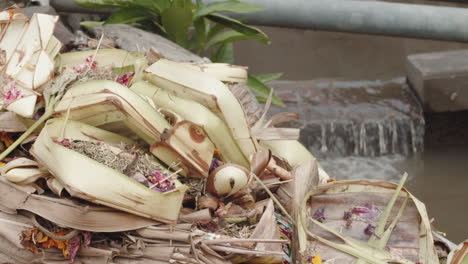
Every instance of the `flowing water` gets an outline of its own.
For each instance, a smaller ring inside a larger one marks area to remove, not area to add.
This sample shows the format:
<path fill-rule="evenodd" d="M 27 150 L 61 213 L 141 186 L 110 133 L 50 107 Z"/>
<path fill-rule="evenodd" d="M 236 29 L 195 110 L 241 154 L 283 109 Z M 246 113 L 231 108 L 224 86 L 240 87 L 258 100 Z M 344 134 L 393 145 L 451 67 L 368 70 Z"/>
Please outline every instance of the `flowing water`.
<path fill-rule="evenodd" d="M 336 122 L 330 121 L 325 123 L 320 121 L 308 123 L 301 135 L 301 142 L 309 142 L 309 147 L 320 156 L 332 156 L 339 157 L 345 155 L 354 155 L 375 157 L 392 154 L 398 154 L 407 155 L 424 151 L 423 149 L 424 120 L 420 118 L 403 118 L 391 120 L 369 120 L 357 122 L 352 120 L 345 120 Z"/>
<path fill-rule="evenodd" d="M 348 82 L 332 80 L 277 82 L 272 85 L 277 93 L 288 105 L 286 109 L 273 107 L 269 112 L 273 114 L 284 111 L 299 112 L 301 121 L 289 123 L 289 126 L 301 128 L 300 141 L 310 149 L 331 177 L 338 179 L 378 179 L 398 182 L 404 172 L 408 172 L 409 177 L 405 186 L 427 206 L 429 216 L 434 218 L 434 224 L 439 230 L 447 233 L 449 239 L 457 243 L 468 238 L 468 204 L 468 111 L 452 113 L 424 114 L 420 105 L 403 78 L 386 81 L 352 81 Z"/>
<path fill-rule="evenodd" d="M 405 186 L 420 200 L 425 203 L 430 217 L 434 219 L 434 224 L 438 230 L 447 233 L 447 237 L 454 242 L 458 243 L 468 238 L 468 229 L 466 225 L 468 221 L 468 146 L 439 146 L 437 147 L 427 147 L 423 153 L 409 157 L 401 155 L 392 155 L 372 158 L 359 156 L 352 156 L 337 158 L 320 158 L 319 162 L 331 176 L 340 179 L 378 179 L 398 182 L 403 172 L 408 172 L 409 177 Z"/>
<path fill-rule="evenodd" d="M 415 151 L 408 155 L 399 154 L 383 155 L 374 157 L 353 155 L 338 157 L 327 156 L 322 153 L 317 153 L 321 164 L 332 176 L 338 179 L 380 179 L 398 182 L 403 172 L 408 172 L 409 176 L 406 186 L 415 196 L 425 203 L 430 217 L 434 219 L 434 224 L 437 229 L 447 233 L 447 237 L 455 243 L 459 243 L 468 238 L 468 229 L 466 225 L 468 220 L 468 111 L 461 112 L 426 114 L 425 134 L 424 139 L 420 132 L 414 134 L 410 124 L 405 125 L 411 130 L 410 137 L 405 137 L 408 150 L 415 147 L 413 142 L 420 142 L 425 141 L 424 152 Z M 379 140 L 380 149 L 392 148 L 393 142 L 389 144 L 383 140 Z M 320 142 L 328 140 L 321 139 Z M 366 130 L 365 135 L 369 135 Z"/>
<path fill-rule="evenodd" d="M 284 81 L 275 82 L 272 86 L 276 88 L 276 92 L 288 105 L 286 111 L 296 112 L 300 113 L 300 121 L 290 125 L 301 128 L 301 141 L 318 156 L 335 157 L 354 155 L 375 157 L 384 155 L 395 154 L 407 155 L 423 151 L 424 120 L 420 106 L 407 84 L 405 78 L 397 78 L 386 81 L 344 81 L 330 80 L 296 81 L 292 82 Z M 271 115 L 286 110 L 282 108 L 274 107 L 270 110 Z"/>

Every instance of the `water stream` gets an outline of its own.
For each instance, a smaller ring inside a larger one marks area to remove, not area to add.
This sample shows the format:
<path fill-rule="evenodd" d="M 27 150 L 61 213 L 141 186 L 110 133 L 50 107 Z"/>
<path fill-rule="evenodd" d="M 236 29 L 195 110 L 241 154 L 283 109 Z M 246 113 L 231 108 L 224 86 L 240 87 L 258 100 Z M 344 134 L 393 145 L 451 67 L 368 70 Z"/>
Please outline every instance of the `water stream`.
<path fill-rule="evenodd" d="M 353 81 L 347 82 L 330 80 L 279 82 L 273 85 L 279 95 L 288 105 L 287 109 L 272 107 L 271 113 L 290 111 L 299 113 L 301 121 L 288 124 L 289 126 L 301 128 L 300 141 L 307 146 L 329 174 L 335 179 L 378 179 L 398 182 L 404 172 L 408 172 L 409 178 L 406 187 L 427 206 L 430 217 L 434 217 L 434 224 L 439 230 L 447 233 L 449 239 L 457 243 L 468 238 L 468 228 L 464 227 L 468 220 L 468 194 L 467 190 L 468 186 L 468 111 L 456 113 L 442 113 L 424 114 L 421 107 L 404 78 L 385 81 Z"/>
<path fill-rule="evenodd" d="M 410 156 L 404 156 L 399 154 L 376 157 L 349 156 L 338 158 L 318 158 L 321 164 L 329 174 L 338 179 L 378 179 L 398 182 L 403 173 L 407 172 L 409 176 L 406 186 L 418 199 L 425 203 L 430 218 L 434 217 L 434 224 L 437 229 L 447 233 L 447 237 L 455 243 L 459 243 L 468 238 L 468 229 L 465 225 L 468 221 L 468 191 L 468 145 L 462 146 L 447 145 L 443 146 L 426 147 L 423 153 Z"/>
<path fill-rule="evenodd" d="M 322 157 L 338 157 L 351 155 L 355 155 L 371 157 L 393 154 L 409 155 L 409 154 L 422 152 L 424 148 L 423 140 L 424 130 L 424 121 L 422 118 L 402 119 L 387 120 L 345 121 L 310 122 L 303 129 L 301 136 L 301 142 L 308 142 L 308 146 L 315 155 Z"/>

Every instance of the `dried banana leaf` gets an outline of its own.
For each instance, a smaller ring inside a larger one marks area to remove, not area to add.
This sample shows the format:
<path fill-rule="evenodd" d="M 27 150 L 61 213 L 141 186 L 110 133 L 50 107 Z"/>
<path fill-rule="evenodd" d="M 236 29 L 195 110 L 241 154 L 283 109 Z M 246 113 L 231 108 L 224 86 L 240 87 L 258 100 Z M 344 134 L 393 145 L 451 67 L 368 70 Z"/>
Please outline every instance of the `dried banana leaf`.
<path fill-rule="evenodd" d="M 48 188 L 55 194 L 60 197 L 62 196 L 62 192 L 64 191 L 64 188 L 62 184 L 55 178 L 51 177 L 52 178 L 47 179 L 46 183 L 47 183 Z"/>
<path fill-rule="evenodd" d="M 275 115 L 268 120 L 266 120 L 267 114 L 272 102 L 273 95 L 273 91 L 271 91 L 269 96 L 264 107 L 263 113 L 260 117 L 252 127 L 251 129 L 253 134 L 257 139 L 262 141 L 275 140 L 295 140 L 299 139 L 300 129 L 294 128 L 280 128 L 274 126 L 287 121 L 298 120 L 298 113 L 282 113 Z"/>
<path fill-rule="evenodd" d="M 8 112 L 0 112 L 0 132 L 23 132 L 27 130 L 27 127 L 15 113 L 7 111 Z"/>
<path fill-rule="evenodd" d="M 0 196 L 0 207 L 2 211 L 15 214 L 17 210 L 22 210 L 31 212 L 59 225 L 81 230 L 93 232 L 118 232 L 132 230 L 158 224 L 156 221 L 106 207 L 96 206 L 91 206 L 88 204 L 81 204 L 76 201 L 62 198 L 62 199 L 53 198 L 41 195 L 29 194 L 19 189 L 17 185 L 0 180 L 0 193 L 5 194 L 9 194 Z"/>
<path fill-rule="evenodd" d="M 170 130 L 166 130 L 161 137 L 161 141 L 154 143 L 151 147 L 151 151 L 154 155 L 159 156 L 161 160 L 167 164 L 174 162 L 174 156 L 185 165 L 190 167 L 186 167 L 185 171 L 188 176 L 201 175 L 198 177 L 208 177 L 210 167 L 215 149 L 214 145 L 206 134 L 203 128 L 189 121 L 185 120 L 175 124 Z M 165 151 L 170 151 L 172 156 L 172 157 L 166 160 L 164 158 L 170 155 L 159 155 Z"/>
<path fill-rule="evenodd" d="M 160 140 L 160 136 L 163 131 L 171 127 L 169 123 L 150 105 L 146 101 L 123 85 L 112 81 L 104 80 L 97 80 L 80 83 L 75 85 L 68 90 L 55 108 L 55 115 L 59 117 L 64 117 L 68 115 L 69 119 L 86 123 L 94 126 L 98 126 L 119 121 L 124 121 L 128 127 L 132 130 L 148 144 L 152 144 Z"/>
<path fill-rule="evenodd" d="M 56 57 L 56 66 L 60 68 L 67 67 L 72 67 L 77 66 L 86 62 L 86 58 L 96 55 L 93 60 L 97 63 L 98 67 L 105 67 L 109 66 L 114 67 L 118 67 L 120 68 L 133 65 L 138 62 L 137 61 L 145 58 L 140 54 L 130 53 L 124 50 L 118 49 L 100 49 L 98 50 L 94 50 L 82 51 L 63 53 Z"/>
<path fill-rule="evenodd" d="M 0 172 L 1 176 L 8 180 L 8 181 L 23 185 L 24 184 L 30 184 L 34 182 L 38 179 L 49 175 L 48 171 L 43 169 L 39 169 L 39 164 L 33 160 L 27 159 L 29 158 L 20 157 L 9 162 L 4 166 L 0 168 Z"/>
<path fill-rule="evenodd" d="M 294 176 L 292 181 L 280 186 L 276 193 L 280 201 L 288 211 L 297 223 L 300 211 L 300 206 L 307 193 L 318 186 L 319 182 L 319 178 L 318 165 L 315 159 L 313 159 L 295 168 L 293 174 Z M 296 230 L 292 235 L 293 238 L 291 242 L 292 254 L 293 259 L 295 259 L 298 253 L 300 237 L 303 233 L 302 226 L 298 225 Z"/>
<path fill-rule="evenodd" d="M 4 92 L 3 107 L 22 116 L 31 118 L 34 112 L 37 96 L 41 91 L 42 86 L 52 79 L 54 65 L 53 58 L 57 49 L 49 47 L 49 42 L 54 42 L 53 46 L 61 46 L 53 36 L 53 30 L 59 17 L 42 14 L 34 14 L 30 21 L 25 17 L 20 9 L 13 7 L 0 12 L 1 39 L 0 40 L 0 65 L 2 72 L 2 80 Z"/>
<path fill-rule="evenodd" d="M 460 244 L 456 249 L 452 250 L 448 256 L 447 261 L 448 264 L 467 264 L 468 262 L 468 240 L 466 240 Z"/>
<path fill-rule="evenodd" d="M 157 87 L 147 82 L 142 81 L 132 84 L 130 89 L 143 96 L 149 98 L 154 102 L 156 106 L 173 111 L 183 118 L 191 121 L 203 127 L 209 137 L 220 152 L 224 160 L 238 164 L 245 167 L 249 167 L 249 164 L 246 158 L 242 153 L 237 143 L 232 136 L 231 132 L 224 122 L 216 115 L 204 106 L 197 102 L 174 95 L 163 89 Z"/>
<path fill-rule="evenodd" d="M 78 140 L 94 142 L 103 142 L 109 144 L 118 144 L 129 141 L 118 135 L 78 122 L 59 119 L 53 119 L 48 121 L 31 150 L 32 155 L 42 164 L 46 166 L 54 177 L 58 179 L 68 192 L 73 196 L 142 216 L 165 222 L 175 222 L 178 217 L 186 187 L 175 180 L 175 191 L 164 193 L 152 190 L 121 173 L 94 160 L 61 145 L 55 142 L 64 138 L 71 140 Z"/>
<path fill-rule="evenodd" d="M 299 166 L 307 162 L 315 159 L 311 153 L 297 140 L 271 140 L 267 141 L 260 141 L 260 145 L 265 148 L 270 149 L 274 155 L 280 157 L 284 159 L 294 168 Z"/>
<path fill-rule="evenodd" d="M 145 70 L 145 78 L 156 85 L 173 93 L 178 96 L 195 101 L 207 107 L 225 121 L 245 156 L 248 157 L 258 150 L 257 142 L 252 135 L 244 112 L 238 100 L 231 92 L 227 86 L 220 81 L 205 73 L 192 70 L 178 63 L 164 59 L 160 59 Z"/>
<path fill-rule="evenodd" d="M 273 201 L 269 200 L 265 210 L 250 238 L 254 240 L 257 239 L 272 239 L 272 240 L 280 238 L 274 207 Z M 282 244 L 278 243 L 257 243 L 253 250 L 270 252 L 274 252 L 278 253 L 267 256 L 257 256 L 255 257 L 241 256 L 231 259 L 231 262 L 236 263 L 250 263 L 254 264 L 269 263 L 273 264 L 278 263 L 282 263 L 283 259 L 282 255 L 283 253 L 282 248 Z"/>
<path fill-rule="evenodd" d="M 259 143 L 261 147 L 266 148 L 271 150 L 274 155 L 280 157 L 284 159 L 294 168 L 295 168 L 310 161 L 314 161 L 315 159 L 313 155 L 297 140 L 270 140 L 266 141 L 260 141 Z M 322 184 L 327 182 L 330 177 L 320 165 L 318 162 L 319 179 L 319 183 Z"/>
<path fill-rule="evenodd" d="M 143 54 L 135 53 L 130 53 L 124 50 L 118 49 L 99 49 L 95 50 L 72 52 L 61 54 L 56 57 L 55 64 L 59 71 L 60 70 L 66 68 L 72 69 L 86 66 L 84 70 L 91 70 L 91 64 L 95 63 L 96 67 L 101 68 L 108 67 L 115 70 L 120 69 L 124 69 L 135 74 L 131 80 L 130 84 L 143 78 L 143 70 L 149 65 Z"/>
<path fill-rule="evenodd" d="M 21 232 L 26 229 L 33 228 L 33 224 L 30 218 L 20 215 L 11 215 L 0 211 L 0 237 L 4 238 L 17 247 L 22 248 L 20 237 Z"/>
<path fill-rule="evenodd" d="M 171 131 L 171 126 L 165 118 L 152 106 L 144 99 L 137 94 L 121 84 L 107 80 L 96 80 L 77 84 L 68 90 L 55 108 L 55 115 L 86 123 L 95 126 L 100 126 L 121 121 L 131 130 L 150 145 L 154 144 L 161 141 L 161 134 L 165 131 Z M 183 133 L 184 129 L 180 130 L 181 138 L 176 140 L 172 140 L 174 144 L 182 142 L 188 145 L 188 152 L 194 152 L 189 155 L 185 155 L 181 161 L 189 168 L 197 168 L 200 163 L 206 163 L 211 164 L 212 152 L 210 155 L 200 152 L 204 159 L 200 161 L 197 148 L 201 143 Z M 179 149 L 174 149 L 172 145 L 165 144 L 166 148 L 156 151 L 152 153 L 169 166 L 177 163 L 180 159 Z M 203 176 L 208 171 L 206 168 L 206 172 L 198 172 Z"/>
<path fill-rule="evenodd" d="M 248 67 L 228 64 L 224 63 L 206 63 L 202 64 L 188 63 L 179 63 L 180 65 L 192 70 L 206 73 L 212 77 L 224 82 L 237 83 L 246 83 L 248 78 Z"/>
<path fill-rule="evenodd" d="M 280 200 L 287 210 L 290 212 L 294 219 L 297 219 L 298 214 L 300 205 L 306 194 L 311 190 L 318 186 L 319 182 L 318 168 L 317 163 L 315 159 L 309 161 L 294 169 L 292 181 L 281 185 L 277 191 L 277 194 Z"/>
<path fill-rule="evenodd" d="M 0 235 L 0 259 L 1 263 L 35 263 L 39 262 L 40 263 L 44 256 L 35 254 L 29 251 L 19 248 L 14 244 L 7 239 Z"/>
<path fill-rule="evenodd" d="M 372 248 L 366 243 L 373 231 L 368 227 L 376 224 L 386 207 L 388 202 L 395 192 L 397 185 L 393 183 L 381 181 L 352 180 L 354 181 L 339 181 L 321 185 L 309 193 L 310 197 L 309 202 L 302 210 L 299 225 L 303 230 L 299 229 L 299 252 L 296 258 L 304 260 L 319 253 L 323 259 L 334 259 L 340 263 L 354 263 L 356 258 L 340 249 L 307 237 L 304 230 L 308 230 L 316 237 L 329 241 L 335 245 L 344 245 L 337 247 L 349 248 L 353 247 L 354 254 L 364 253 L 369 257 L 367 261 L 373 263 L 386 263 L 382 258 L 400 263 L 439 263 L 435 249 L 427 213 L 424 205 L 404 189 L 398 195 L 395 206 L 390 213 L 389 222 L 397 221 L 388 241 L 387 250 Z M 315 224 L 307 224 L 311 221 L 306 215 L 312 216 Z M 336 230 L 334 234 L 325 229 Z M 342 244 L 343 238 L 345 242 L 350 244 Z M 406 196 L 410 199 L 405 202 Z M 320 221 L 324 222 L 320 227 Z M 306 205 L 305 200 L 302 205 Z"/>

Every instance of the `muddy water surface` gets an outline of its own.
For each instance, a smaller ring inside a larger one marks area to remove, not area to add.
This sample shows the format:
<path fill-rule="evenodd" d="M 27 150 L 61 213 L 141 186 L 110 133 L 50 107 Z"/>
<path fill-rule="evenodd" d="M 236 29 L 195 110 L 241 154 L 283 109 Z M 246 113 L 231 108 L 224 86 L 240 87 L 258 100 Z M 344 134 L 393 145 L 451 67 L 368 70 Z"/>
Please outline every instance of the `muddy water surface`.
<path fill-rule="evenodd" d="M 430 217 L 434 219 L 434 224 L 439 230 L 447 233 L 447 237 L 454 242 L 458 243 L 468 238 L 468 146 L 438 146 L 436 147 L 427 147 L 424 153 L 410 157 L 395 155 L 370 158 L 366 157 L 348 157 L 320 160 L 321 163 L 332 176 L 338 179 L 380 179 L 398 182 L 404 171 L 410 173 L 406 186 L 418 199 L 425 203 Z"/>
<path fill-rule="evenodd" d="M 468 146 L 462 146 L 456 147 L 453 146 L 449 147 L 433 147 L 427 148 L 423 156 L 424 169 L 416 172 L 409 182 L 408 187 L 414 194 L 426 204 L 430 216 L 435 218 L 434 225 L 439 229 L 447 233 L 447 237 L 454 242 L 458 243 L 468 238 Z M 401 167 L 411 170 L 415 162 L 410 160 Z"/>

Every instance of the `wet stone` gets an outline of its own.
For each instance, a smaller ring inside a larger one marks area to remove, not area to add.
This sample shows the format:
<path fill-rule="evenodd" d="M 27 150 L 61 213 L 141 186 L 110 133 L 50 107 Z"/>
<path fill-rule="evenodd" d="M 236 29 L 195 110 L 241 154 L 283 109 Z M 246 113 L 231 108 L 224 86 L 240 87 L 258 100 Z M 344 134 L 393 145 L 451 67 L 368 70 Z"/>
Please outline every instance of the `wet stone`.
<path fill-rule="evenodd" d="M 300 141 L 304 144 L 318 157 L 338 157 L 351 155 L 368 156 L 372 157 L 393 154 L 400 154 L 407 155 L 423 151 L 424 121 L 421 108 L 415 96 L 406 83 L 404 78 L 385 81 L 348 81 L 326 80 L 298 81 L 276 81 L 271 84 L 275 91 L 287 104 L 287 108 L 274 107 L 270 110 L 271 114 L 287 111 L 300 113 L 300 121 L 290 122 L 289 126 L 302 128 Z"/>
<path fill-rule="evenodd" d="M 138 29 L 128 25 L 120 24 L 109 24 L 107 25 L 100 26 L 92 28 L 92 32 L 98 40 L 103 33 L 106 37 L 115 41 L 119 48 L 132 52 L 148 52 L 149 48 L 153 48 L 162 56 L 171 60 L 183 62 L 205 63 L 210 61 L 206 58 L 202 58 L 183 48 L 171 41 L 158 35 Z"/>

